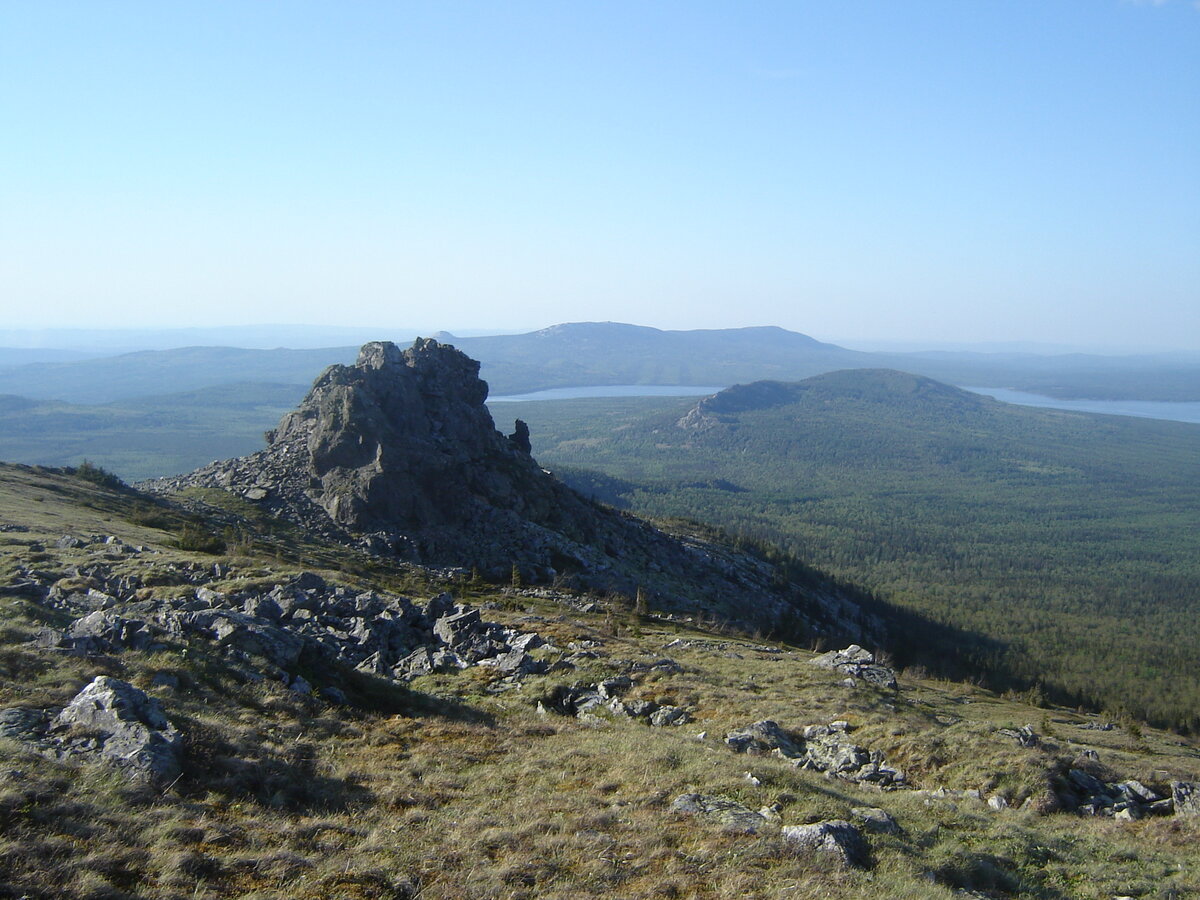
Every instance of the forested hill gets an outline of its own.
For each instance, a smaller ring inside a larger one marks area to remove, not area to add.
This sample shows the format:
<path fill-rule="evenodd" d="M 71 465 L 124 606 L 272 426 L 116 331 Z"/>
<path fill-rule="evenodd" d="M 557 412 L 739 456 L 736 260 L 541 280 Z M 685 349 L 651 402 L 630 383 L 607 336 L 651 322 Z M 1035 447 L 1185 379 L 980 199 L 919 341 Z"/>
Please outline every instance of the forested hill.
<path fill-rule="evenodd" d="M 855 369 L 837 371 L 793 383 L 763 381 L 733 386 L 699 402 L 695 409 L 693 419 L 700 419 L 706 416 L 741 413 L 799 404 L 856 402 L 882 404 L 892 413 L 908 412 L 923 415 L 942 415 L 978 409 L 992 400 L 922 376 L 889 369 Z"/>
<path fill-rule="evenodd" d="M 897 371 L 836 372 L 793 384 L 754 384 L 733 388 L 700 402 L 630 404 L 625 413 L 615 404 L 525 404 L 520 411 L 531 425 L 538 460 L 586 491 L 644 514 L 694 517 L 746 535 L 778 542 L 810 563 L 878 591 L 885 598 L 1000 643 L 949 648 L 1011 683 L 1042 683 L 1061 698 L 1130 712 L 1169 724 L 1200 727 L 1200 630 L 1194 608 L 1200 593 L 1200 427 L 1179 423 L 1015 407 Z"/>

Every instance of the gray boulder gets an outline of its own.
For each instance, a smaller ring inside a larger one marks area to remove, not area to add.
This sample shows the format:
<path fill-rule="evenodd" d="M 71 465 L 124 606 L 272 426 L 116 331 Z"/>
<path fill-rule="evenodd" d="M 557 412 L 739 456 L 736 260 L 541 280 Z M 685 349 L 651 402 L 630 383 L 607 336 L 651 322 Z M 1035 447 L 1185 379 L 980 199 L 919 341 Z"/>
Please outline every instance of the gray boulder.
<path fill-rule="evenodd" d="M 393 670 L 395 677 L 405 680 L 410 680 L 419 676 L 431 674 L 435 669 L 435 663 L 432 655 L 428 648 L 422 647 L 414 651 L 396 664 Z"/>
<path fill-rule="evenodd" d="M 898 687 L 893 670 L 878 663 L 873 653 L 856 644 L 853 644 L 843 650 L 832 651 L 816 656 L 809 662 L 813 665 L 845 674 L 883 688 L 894 689 Z"/>
<path fill-rule="evenodd" d="M 808 825 L 786 826 L 780 831 L 785 842 L 798 849 L 834 854 L 845 866 L 867 868 L 870 862 L 869 847 L 857 827 L 844 820 L 830 820 Z"/>
<path fill-rule="evenodd" d="M 656 727 L 669 727 L 682 725 L 690 722 L 690 715 L 685 709 L 675 706 L 662 706 L 649 716 L 650 725 Z"/>
<path fill-rule="evenodd" d="M 119 766 L 136 779 L 162 783 L 176 779 L 181 772 L 181 734 L 167 719 L 159 703 L 128 683 L 108 676 L 99 676 L 78 693 L 53 722 L 54 731 L 77 730 L 91 737 L 77 752 L 94 755 Z M 73 750 L 70 737 L 59 741 L 69 753 Z"/>
<path fill-rule="evenodd" d="M 229 613 L 219 617 L 213 622 L 212 631 L 217 640 L 218 644 L 260 657 L 281 668 L 294 666 L 305 646 L 304 638 L 286 629 L 270 625 L 261 624 L 239 613 Z"/>
<path fill-rule="evenodd" d="M 902 830 L 894 818 L 883 809 L 874 807 L 856 807 L 851 810 L 852 816 L 859 821 L 866 830 L 876 833 L 893 835 L 900 834 Z"/>
<path fill-rule="evenodd" d="M 852 743 L 838 740 L 835 736 L 829 735 L 805 742 L 804 757 L 809 766 L 819 771 L 837 774 L 856 772 L 872 761 L 868 751 Z"/>
<path fill-rule="evenodd" d="M 1189 817 L 1195 817 L 1200 816 L 1200 782 L 1174 781 L 1171 786 L 1172 797 L 1175 813 L 1180 816 Z"/>
<path fill-rule="evenodd" d="M 455 647 L 470 643 L 484 630 L 479 610 L 474 608 L 464 610 L 439 618 L 435 623 L 433 628 L 434 634 L 448 646 Z"/>
<path fill-rule="evenodd" d="M 80 653 L 90 653 L 107 652 L 118 649 L 144 649 L 152 643 L 151 629 L 146 622 L 127 619 L 110 610 L 96 610 L 71 623 L 63 636 L 61 644 Z"/>

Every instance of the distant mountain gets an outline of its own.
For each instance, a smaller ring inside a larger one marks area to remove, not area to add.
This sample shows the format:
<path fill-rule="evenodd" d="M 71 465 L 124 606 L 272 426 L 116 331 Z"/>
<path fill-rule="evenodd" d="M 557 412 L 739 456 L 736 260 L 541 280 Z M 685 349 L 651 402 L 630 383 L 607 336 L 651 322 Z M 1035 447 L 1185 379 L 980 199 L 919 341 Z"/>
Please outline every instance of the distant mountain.
<path fill-rule="evenodd" d="M 563 324 L 527 334 L 463 338 L 448 336 L 442 338 L 481 361 L 493 394 L 519 393 L 554 387 L 611 384 L 669 384 L 692 385 L 726 384 L 768 378 L 797 379 L 829 370 L 871 364 L 872 357 L 774 326 L 713 330 L 666 331 L 647 327 L 608 322 Z"/>
<path fill-rule="evenodd" d="M 777 327 L 673 331 L 616 323 L 570 323 L 526 334 L 462 337 L 441 333 L 435 337 L 479 359 L 492 396 L 530 392 L 549 388 L 606 385 L 725 385 L 765 380 L 794 381 L 834 370 L 883 367 L 915 373 L 956 384 L 1023 390 L 1067 398 L 1174 400 L 1200 400 L 1200 361 L 1178 356 L 1142 357 L 1045 356 L 1013 354 L 944 353 L 888 354 L 853 351 Z M 66 362 L 42 362 L 0 369 L 0 393 L 75 403 L 105 403 L 247 382 L 307 385 L 327 365 L 353 361 L 355 347 L 263 350 L 196 346 Z"/>

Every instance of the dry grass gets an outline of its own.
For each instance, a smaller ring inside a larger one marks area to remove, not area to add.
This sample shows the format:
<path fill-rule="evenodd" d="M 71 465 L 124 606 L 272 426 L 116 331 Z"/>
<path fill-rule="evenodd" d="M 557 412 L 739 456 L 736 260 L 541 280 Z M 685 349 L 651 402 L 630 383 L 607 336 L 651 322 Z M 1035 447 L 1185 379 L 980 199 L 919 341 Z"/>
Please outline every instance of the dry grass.
<path fill-rule="evenodd" d="M 768 652 L 750 642 L 647 622 L 614 624 L 543 601 L 473 592 L 474 600 L 495 603 L 489 617 L 539 631 L 563 648 L 573 641 L 600 640 L 596 656 L 572 672 L 529 678 L 523 688 L 496 693 L 489 673 L 429 676 L 406 690 L 370 678 L 340 674 L 353 705 L 335 708 L 268 682 L 254 682 L 204 646 L 99 659 L 44 654 L 23 642 L 54 615 L 25 599 L 0 599 L 0 706 L 57 706 L 97 673 L 115 674 L 148 689 L 155 671 L 176 673 L 180 688 L 154 690 L 188 739 L 186 775 L 167 791 L 135 787 L 105 768 L 61 764 L 0 740 L 0 898 L 455 898 L 862 898 L 950 898 L 963 887 L 998 898 L 1200 897 L 1198 821 L 1157 819 L 1126 823 L 1014 811 L 994 813 L 975 803 L 927 803 L 911 791 L 875 792 L 795 768 L 781 759 L 735 755 L 721 741 L 727 731 L 766 717 L 790 728 L 846 718 L 857 743 L 881 751 L 922 787 L 974 788 L 1018 802 L 1045 789 L 1048 777 L 1089 746 L 1113 775 L 1160 783 L 1165 776 L 1200 777 L 1196 744 L 1146 728 L 1135 744 L 1126 733 L 1080 729 L 1090 718 L 1065 710 L 1041 710 L 966 686 L 906 677 L 899 693 L 844 688 L 834 674 L 809 666 L 805 651 Z M 869 836 L 874 868 L 848 871 L 821 857 L 794 853 L 769 829 L 759 836 L 732 835 L 669 811 L 673 797 L 691 791 L 722 795 L 754 809 L 775 804 L 785 825 L 850 816 L 854 806 L 882 806 L 897 819 L 901 834 Z M 30 541 L 49 547 L 59 533 L 111 532 L 130 542 L 153 542 L 153 530 L 120 521 L 116 513 L 66 504 L 38 476 L 23 491 L 0 478 L 0 505 L 8 522 L 25 515 L 30 532 L 0 535 L 0 572 L 28 563 Z M 665 657 L 676 660 L 682 671 L 639 673 L 631 695 L 689 707 L 693 722 L 666 730 L 620 719 L 594 724 L 535 712 L 536 702 L 559 684 L 592 682 Z M 276 559 L 241 559 L 227 587 L 274 583 L 290 570 Z M 1046 719 L 1055 734 L 1041 747 L 1024 750 L 995 731 Z M 38 565 L 66 574 L 96 550 L 46 550 Z M 188 562 L 188 555 L 164 549 L 153 561 Z M 663 648 L 677 637 L 723 643 Z"/>

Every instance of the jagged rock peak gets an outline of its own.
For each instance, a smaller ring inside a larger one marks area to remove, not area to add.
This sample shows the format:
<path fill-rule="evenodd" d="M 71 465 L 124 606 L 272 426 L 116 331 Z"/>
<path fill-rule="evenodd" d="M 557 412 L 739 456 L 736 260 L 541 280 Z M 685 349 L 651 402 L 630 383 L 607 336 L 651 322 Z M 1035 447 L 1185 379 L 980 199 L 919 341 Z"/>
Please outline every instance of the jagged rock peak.
<path fill-rule="evenodd" d="M 307 494 L 337 523 L 361 531 L 450 522 L 460 519 L 474 497 L 502 507 L 514 506 L 513 481 L 530 481 L 536 470 L 529 459 L 515 471 L 510 464 L 516 448 L 497 431 L 485 404 L 489 387 L 478 375 L 479 363 L 447 344 L 420 338 L 404 351 L 386 340 L 364 344 L 354 366 L 334 365 L 325 370 L 296 410 L 284 416 L 277 428 L 267 434 L 269 456 L 293 469 L 303 467 L 308 478 Z M 496 478 L 496 467 L 503 463 L 509 478 Z"/>

